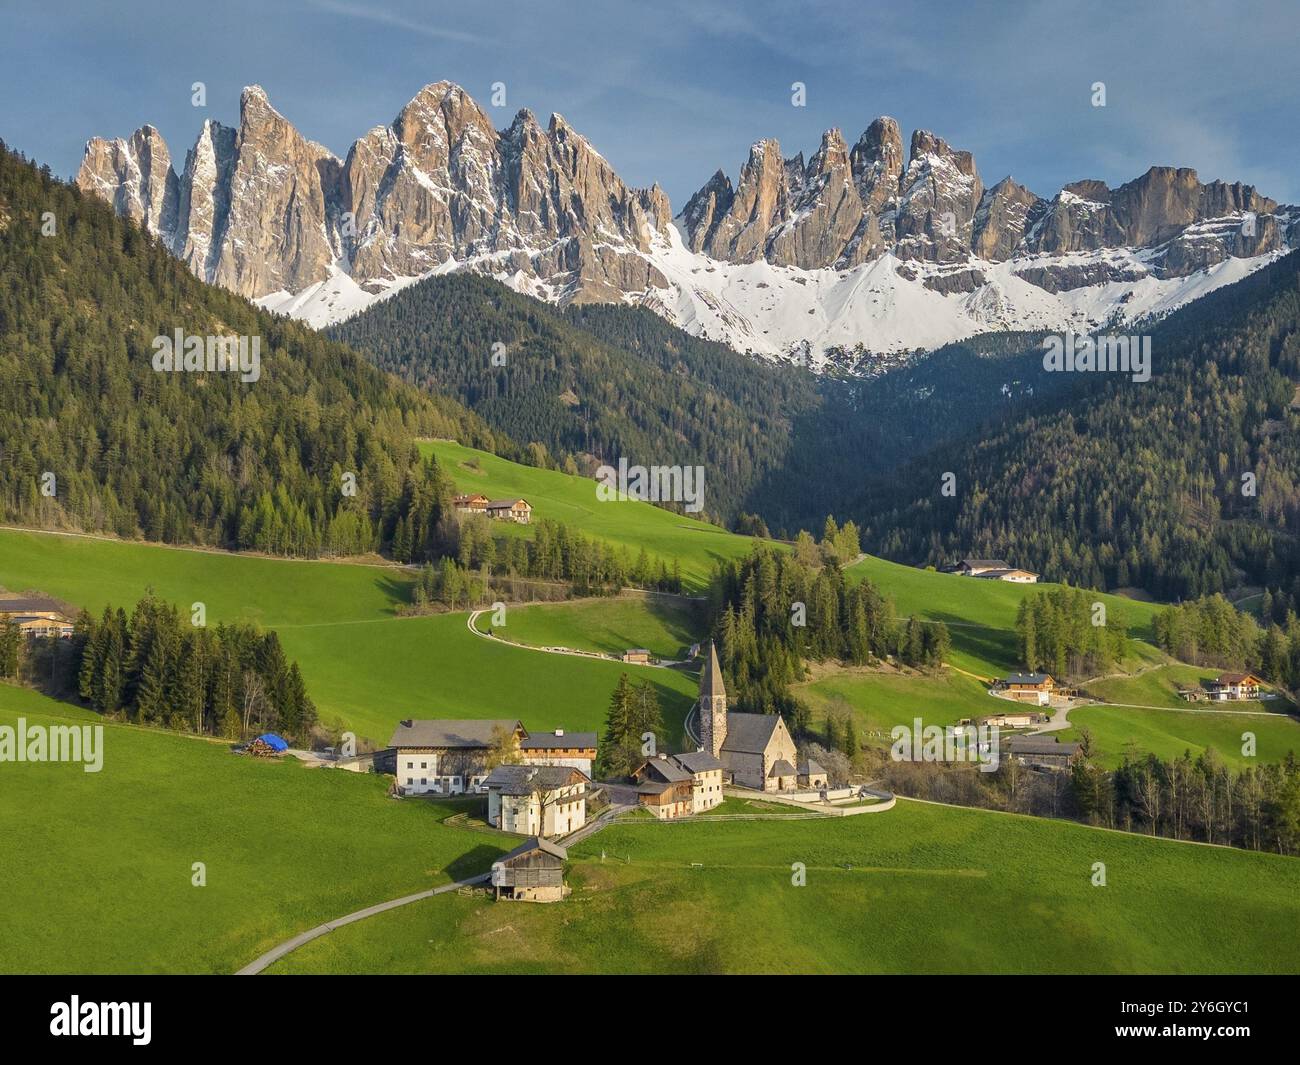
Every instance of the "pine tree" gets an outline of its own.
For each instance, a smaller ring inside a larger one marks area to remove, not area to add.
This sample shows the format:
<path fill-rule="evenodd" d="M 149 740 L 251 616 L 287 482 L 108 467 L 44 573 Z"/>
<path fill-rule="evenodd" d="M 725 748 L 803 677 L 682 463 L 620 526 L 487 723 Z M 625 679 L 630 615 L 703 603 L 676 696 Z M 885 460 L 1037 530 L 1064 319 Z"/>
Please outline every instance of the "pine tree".
<path fill-rule="evenodd" d="M 606 716 L 604 740 L 601 747 L 600 756 L 602 761 L 601 776 L 624 777 L 637 767 L 631 763 L 634 756 L 629 754 L 630 726 L 633 714 L 632 689 L 627 673 L 622 673 L 612 694 Z"/>

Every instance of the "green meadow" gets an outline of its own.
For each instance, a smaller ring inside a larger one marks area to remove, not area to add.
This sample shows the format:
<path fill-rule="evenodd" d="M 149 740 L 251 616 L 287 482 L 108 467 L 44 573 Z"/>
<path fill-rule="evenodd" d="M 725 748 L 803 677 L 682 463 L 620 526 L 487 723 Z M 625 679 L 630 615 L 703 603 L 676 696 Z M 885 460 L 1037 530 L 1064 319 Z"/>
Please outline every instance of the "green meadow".
<path fill-rule="evenodd" d="M 5 934 L 0 937 L 0 971 L 34 973 L 230 973 L 297 932 L 363 907 L 482 871 L 514 838 L 441 823 L 465 804 L 408 802 L 387 798 L 385 777 L 304 768 L 294 760 L 269 761 L 234 755 L 222 743 L 109 723 L 103 726 L 103 768 L 95 774 L 69 763 L 0 763 L 0 891 L 6 902 Z M 0 725 L 83 723 L 95 716 L 10 685 L 0 684 Z M 195 862 L 205 866 L 206 886 L 193 886 Z"/>
<path fill-rule="evenodd" d="M 1212 746 L 1224 762 L 1237 768 L 1281 761 L 1290 751 L 1300 755 L 1300 721 L 1282 713 L 1253 713 L 1150 709 L 1096 705 L 1076 708 L 1069 713 L 1070 729 L 1057 734 L 1063 740 L 1078 740 L 1081 729 L 1087 728 L 1092 735 L 1096 760 L 1110 767 L 1118 765 L 1129 747 L 1167 759 L 1177 758 L 1188 750 L 1195 757 Z M 1256 754 L 1250 757 L 1243 754 L 1244 734 L 1254 733 Z"/>
<path fill-rule="evenodd" d="M 244 618 L 278 631 L 288 657 L 297 660 L 323 720 L 339 719 L 360 736 L 382 746 L 399 720 L 410 717 L 519 717 L 528 728 L 595 729 L 603 723 L 606 705 L 622 671 L 655 682 L 673 742 L 680 736 L 680 724 L 694 699 L 695 681 L 675 671 L 566 657 L 509 647 L 469 632 L 465 613 L 402 617 L 395 611 L 409 599 L 411 578 L 402 568 L 325 562 L 286 561 L 225 553 L 190 551 L 150 545 L 0 530 L 0 584 L 13 591 L 38 590 L 98 613 L 106 603 L 130 608 L 148 588 L 187 609 L 192 602 L 206 603 L 208 625 Z"/>
<path fill-rule="evenodd" d="M 1103 704 L 1082 706 L 1069 712 L 1070 730 L 1060 734 L 1062 739 L 1077 739 L 1084 727 L 1091 732 L 1099 761 L 1111 767 L 1118 765 L 1129 748 L 1173 759 L 1189 750 L 1194 757 L 1210 746 L 1229 764 L 1239 769 L 1251 764 L 1281 761 L 1291 750 L 1300 755 L 1300 719 L 1295 718 L 1293 705 L 1285 698 L 1234 703 L 1190 703 L 1176 696 L 1179 686 L 1194 686 L 1217 675 L 1217 669 L 1170 662 L 1134 675 L 1089 682 L 1085 688 Z M 1254 757 L 1243 754 L 1245 732 L 1254 733 L 1256 749 Z"/>
<path fill-rule="evenodd" d="M 1216 677 L 1221 671 L 1215 668 L 1194 666 L 1181 663 L 1168 663 L 1131 676 L 1110 678 L 1089 682 L 1087 686 L 1088 693 L 1107 703 L 1176 708 L 1205 708 L 1211 705 L 1218 709 L 1283 712 L 1292 709 L 1292 704 L 1284 698 L 1226 704 L 1190 703 L 1177 695 L 1179 687 L 1195 687 Z"/>
<path fill-rule="evenodd" d="M 477 627 L 482 631 L 493 631 L 502 638 L 532 646 L 550 646 L 607 653 L 620 653 L 631 648 L 646 648 L 659 658 L 674 660 L 683 659 L 690 646 L 702 638 L 704 626 L 702 606 L 682 599 L 628 594 L 617 598 L 577 600 L 563 603 L 519 606 L 508 608 L 505 626 L 493 628 L 491 611 L 478 616 Z"/>
<path fill-rule="evenodd" d="M 821 729 L 829 713 L 846 710 L 853 714 L 861 743 L 887 747 L 891 730 L 896 724 L 910 726 L 919 717 L 925 725 L 954 725 L 964 718 L 976 718 L 1006 708 L 1006 704 L 992 699 L 982 683 L 971 677 L 948 670 L 933 674 L 893 674 L 848 670 L 796 687 L 796 694 L 807 701 L 812 711 L 814 728 Z"/>
<path fill-rule="evenodd" d="M 867 578 L 894 597 L 897 613 L 904 618 L 914 613 L 924 620 L 943 621 L 950 630 L 953 645 L 952 664 L 985 677 L 993 677 L 1021 667 L 1015 630 L 1016 613 L 1022 600 L 1055 585 L 1047 583 L 1021 584 L 972 578 L 902 565 L 869 555 L 846 569 L 850 578 Z M 1136 641 L 1154 641 L 1153 619 L 1163 606 L 1096 592 L 1097 600 L 1106 604 L 1108 618 L 1124 621 L 1134 642 L 1132 654 L 1134 664 L 1160 657 L 1156 650 Z"/>
<path fill-rule="evenodd" d="M 1292 934 L 1300 915 L 1300 863 L 1288 858 L 1157 840 L 1046 820 L 906 802 L 885 813 L 801 821 L 638 823 L 612 826 L 573 849 L 568 874 L 571 898 L 553 906 L 499 903 L 480 897 L 439 896 L 333 932 L 283 959 L 271 972 L 530 973 L 1117 973 L 1300 972 L 1300 941 Z M 1106 863 L 1107 886 L 1092 887 L 1093 863 Z M 806 886 L 792 885 L 792 864 L 806 866 Z"/>
<path fill-rule="evenodd" d="M 751 541 L 704 522 L 636 500 L 598 501 L 594 480 L 516 464 L 487 453 L 449 442 L 438 441 L 420 445 L 426 454 L 433 453 L 463 493 L 479 492 L 493 498 L 524 497 L 532 504 L 534 521 L 548 517 L 614 546 L 626 548 L 633 561 L 643 547 L 653 562 L 678 560 L 687 590 L 703 590 L 717 561 L 744 557 L 751 550 Z M 526 526 L 507 526 L 509 533 L 531 538 L 532 531 Z"/>

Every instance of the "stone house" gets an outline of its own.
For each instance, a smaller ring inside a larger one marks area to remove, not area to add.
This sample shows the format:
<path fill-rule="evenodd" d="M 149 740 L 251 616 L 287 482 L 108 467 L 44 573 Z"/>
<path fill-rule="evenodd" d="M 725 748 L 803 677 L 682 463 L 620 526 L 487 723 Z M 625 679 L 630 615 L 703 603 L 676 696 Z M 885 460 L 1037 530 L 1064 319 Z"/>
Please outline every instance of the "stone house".
<path fill-rule="evenodd" d="M 521 764 L 500 764 L 481 783 L 488 796 L 488 823 L 503 831 L 542 837 L 566 835 L 586 825 L 587 786 L 592 782 L 583 771 L 567 766 L 536 766 Z"/>

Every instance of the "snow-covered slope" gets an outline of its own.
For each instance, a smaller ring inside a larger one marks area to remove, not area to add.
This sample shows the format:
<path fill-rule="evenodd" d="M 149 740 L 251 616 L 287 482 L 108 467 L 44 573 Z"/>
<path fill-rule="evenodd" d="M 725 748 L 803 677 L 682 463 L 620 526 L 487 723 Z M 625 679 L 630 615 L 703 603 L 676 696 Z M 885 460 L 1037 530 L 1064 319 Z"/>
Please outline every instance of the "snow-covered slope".
<path fill-rule="evenodd" d="M 1150 269 L 1157 252 L 1112 249 L 1066 255 L 1035 255 L 996 263 L 977 259 L 954 265 L 900 259 L 890 252 L 850 270 L 804 270 L 760 261 L 744 264 L 726 263 L 689 250 L 675 226 L 665 237 L 657 234 L 646 257 L 669 284 L 626 295 L 627 303 L 649 307 L 686 331 L 766 359 L 797 361 L 813 369 L 868 373 L 905 353 L 928 350 L 981 333 L 1008 330 L 1094 330 L 1163 315 L 1223 285 L 1233 283 L 1277 258 L 1282 252 L 1247 259 L 1231 258 L 1185 277 L 1160 279 Z M 398 277 L 378 292 L 369 292 L 337 270 L 330 278 L 298 294 L 276 293 L 256 301 L 263 307 L 299 318 L 318 328 L 343 320 L 422 278 Z M 1045 263 L 1058 268 L 1106 269 L 1110 273 L 1133 276 L 1134 280 L 1108 281 L 1052 293 L 1018 275 Z M 465 269 L 490 275 L 523 293 L 554 301 L 560 296 L 533 276 L 503 269 L 499 257 L 486 256 L 460 263 L 448 262 L 423 277 Z M 944 293 L 932 286 L 943 279 L 979 273 L 985 281 L 968 291 Z"/>

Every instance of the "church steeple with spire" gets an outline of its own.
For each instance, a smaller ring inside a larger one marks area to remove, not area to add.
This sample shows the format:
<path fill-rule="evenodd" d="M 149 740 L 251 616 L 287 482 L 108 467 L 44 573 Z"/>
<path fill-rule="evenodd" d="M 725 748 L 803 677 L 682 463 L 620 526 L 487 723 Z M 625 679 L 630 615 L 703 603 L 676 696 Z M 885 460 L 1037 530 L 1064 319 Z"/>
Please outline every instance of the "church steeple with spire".
<path fill-rule="evenodd" d="M 727 735 L 727 696 L 715 644 L 710 641 L 701 675 L 699 694 L 699 709 L 700 737 L 704 750 L 718 758 Z"/>

